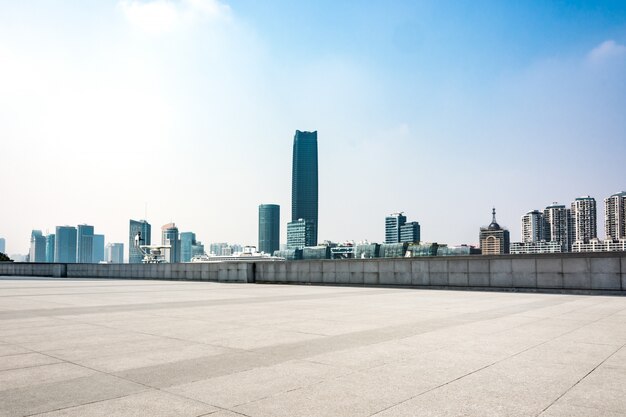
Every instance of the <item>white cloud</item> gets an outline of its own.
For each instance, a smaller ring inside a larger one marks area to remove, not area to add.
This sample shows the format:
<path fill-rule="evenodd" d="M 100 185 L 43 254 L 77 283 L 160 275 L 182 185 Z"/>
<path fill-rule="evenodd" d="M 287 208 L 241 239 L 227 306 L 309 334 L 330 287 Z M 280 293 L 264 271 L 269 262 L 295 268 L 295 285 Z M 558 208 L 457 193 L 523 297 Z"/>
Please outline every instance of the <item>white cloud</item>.
<path fill-rule="evenodd" d="M 127 20 L 134 26 L 145 32 L 152 34 L 156 34 L 170 32 L 179 28 L 196 22 L 201 19 L 215 19 L 228 18 L 230 14 L 230 7 L 216 0 L 153 0 L 149 1 L 131 0 L 121 0 L 118 5 Z"/>
<path fill-rule="evenodd" d="M 589 61 L 596 63 L 603 62 L 609 59 L 626 56 L 626 46 L 622 45 L 618 43 L 613 40 L 606 40 L 594 48 L 589 52 L 588 57 Z"/>

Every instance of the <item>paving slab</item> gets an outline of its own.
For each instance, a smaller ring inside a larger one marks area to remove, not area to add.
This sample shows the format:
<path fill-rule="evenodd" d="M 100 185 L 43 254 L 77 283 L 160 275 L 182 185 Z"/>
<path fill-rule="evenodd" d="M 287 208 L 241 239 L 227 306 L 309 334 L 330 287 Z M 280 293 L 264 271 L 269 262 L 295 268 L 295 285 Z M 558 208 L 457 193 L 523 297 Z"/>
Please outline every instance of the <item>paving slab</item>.
<path fill-rule="evenodd" d="M 216 417 L 311 416 L 609 416 L 626 415 L 626 297 L 318 286 L 261 285 L 206 282 L 182 282 L 93 279 L 14 279 L 0 276 L 0 416 L 212 416 Z M 525 263 L 503 262 L 478 266 L 499 270 L 504 279 L 520 279 L 528 267 Z M 437 274 L 464 274 L 465 267 L 442 261 L 427 272 L 429 281 L 441 279 Z M 563 265 L 537 262 L 539 274 L 559 274 Z M 420 275 L 414 264 L 405 263 L 392 273 Z M 602 266 L 591 265 L 591 270 L 606 274 Z"/>

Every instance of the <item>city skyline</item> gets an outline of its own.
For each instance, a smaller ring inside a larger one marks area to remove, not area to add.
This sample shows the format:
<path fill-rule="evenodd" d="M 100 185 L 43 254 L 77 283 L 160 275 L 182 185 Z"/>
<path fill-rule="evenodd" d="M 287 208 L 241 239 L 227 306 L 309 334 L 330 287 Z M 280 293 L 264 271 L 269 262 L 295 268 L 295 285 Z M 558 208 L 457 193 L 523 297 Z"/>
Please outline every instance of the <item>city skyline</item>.
<path fill-rule="evenodd" d="M 558 201 L 567 206 L 576 196 L 591 195 L 598 201 L 624 189 L 622 161 L 626 150 L 626 122 L 621 111 L 626 105 L 626 5 L 622 2 L 589 2 L 504 4 L 500 2 L 419 2 L 338 4 L 321 1 L 313 4 L 237 1 L 122 1 L 96 2 L 8 2 L 0 5 L 0 105 L 2 109 L 0 175 L 9 180 L 0 209 L 0 235 L 7 240 L 6 252 L 27 254 L 31 229 L 54 232 L 56 224 L 93 224 L 113 242 L 127 242 L 128 218 L 146 218 L 153 226 L 175 221 L 207 242 L 232 241 L 253 244 L 257 239 L 257 206 L 267 201 L 290 207 L 291 143 L 294 129 L 319 132 L 319 239 L 384 241 L 379 219 L 400 209 L 420 220 L 422 241 L 477 244 L 476 230 L 492 206 L 498 207 L 498 222 L 511 228 L 511 241 L 520 241 L 518 220 L 526 211 Z M 289 210 L 281 212 L 281 241 L 285 242 Z M 597 233 L 603 238 L 604 216 L 598 215 Z M 306 29 L 298 25 L 303 16 L 316 24 Z M 463 201 L 464 216 L 453 215 L 459 201 Z M 223 221 L 226 217 L 239 219 L 235 227 Z M 351 213 L 349 223 L 336 213 Z M 233 189 L 245 183 L 245 192 Z"/>

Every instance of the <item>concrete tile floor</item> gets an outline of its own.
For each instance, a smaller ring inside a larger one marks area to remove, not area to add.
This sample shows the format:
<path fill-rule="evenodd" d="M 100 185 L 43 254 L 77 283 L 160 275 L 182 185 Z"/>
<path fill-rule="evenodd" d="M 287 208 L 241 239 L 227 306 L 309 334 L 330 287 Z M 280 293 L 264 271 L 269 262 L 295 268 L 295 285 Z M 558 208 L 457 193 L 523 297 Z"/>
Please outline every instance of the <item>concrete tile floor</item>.
<path fill-rule="evenodd" d="M 1 278 L 0 283 L 0 416 L 211 416 L 215 417 L 314 416 L 626 416 L 626 297 L 419 290 L 379 288 L 229 284 L 192 282 Z"/>

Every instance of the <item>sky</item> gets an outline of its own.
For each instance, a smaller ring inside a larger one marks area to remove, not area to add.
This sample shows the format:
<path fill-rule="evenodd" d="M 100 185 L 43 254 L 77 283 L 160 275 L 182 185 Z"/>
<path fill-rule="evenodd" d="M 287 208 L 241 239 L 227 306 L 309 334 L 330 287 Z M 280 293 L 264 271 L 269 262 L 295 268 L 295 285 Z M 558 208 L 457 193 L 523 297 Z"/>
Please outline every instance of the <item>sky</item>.
<path fill-rule="evenodd" d="M 6 238 L 8 254 L 27 253 L 31 229 L 54 232 L 55 225 L 91 224 L 111 242 L 128 243 L 128 220 L 146 217 L 156 231 L 173 220 L 181 231 L 193 231 L 202 242 L 257 244 L 258 204 L 272 203 L 281 205 L 281 239 L 284 243 L 291 212 L 291 154 L 295 130 L 318 130 L 319 176 L 319 240 L 383 240 L 385 215 L 399 211 L 421 225 L 422 241 L 477 244 L 479 228 L 491 222 L 491 208 L 496 206 L 498 223 L 510 229 L 512 242 L 520 240 L 520 216 L 555 202 L 569 205 L 577 196 L 590 195 L 598 200 L 598 234 L 603 237 L 604 197 L 626 189 L 626 7 L 625 1 L 441 1 L 131 0 L 0 1 L 0 237 Z"/>

